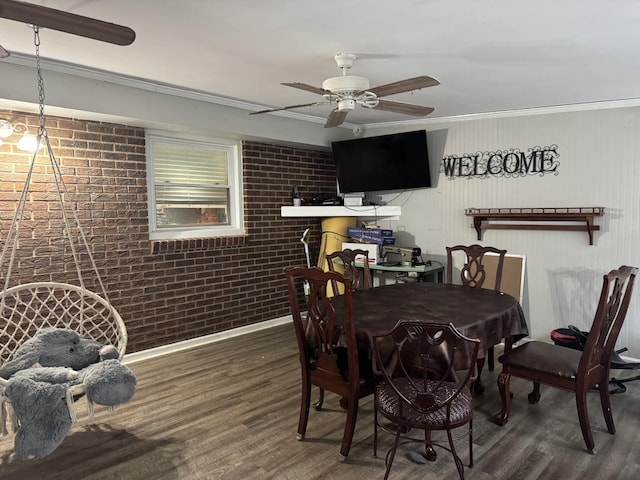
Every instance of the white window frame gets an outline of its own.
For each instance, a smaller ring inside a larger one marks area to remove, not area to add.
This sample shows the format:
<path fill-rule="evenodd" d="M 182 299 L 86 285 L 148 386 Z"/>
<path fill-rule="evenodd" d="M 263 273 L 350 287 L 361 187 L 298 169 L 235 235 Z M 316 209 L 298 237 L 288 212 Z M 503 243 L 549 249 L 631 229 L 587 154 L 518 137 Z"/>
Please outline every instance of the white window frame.
<path fill-rule="evenodd" d="M 228 139 L 212 138 L 203 136 L 157 130 L 147 130 L 145 133 L 146 149 L 149 233 L 150 240 L 161 240 L 239 236 L 245 235 L 243 211 L 243 194 L 241 142 Z M 156 207 L 155 174 L 153 154 L 155 142 L 177 144 L 226 151 L 228 160 L 229 184 L 229 225 L 211 225 L 180 227 L 158 228 L 156 220 Z"/>

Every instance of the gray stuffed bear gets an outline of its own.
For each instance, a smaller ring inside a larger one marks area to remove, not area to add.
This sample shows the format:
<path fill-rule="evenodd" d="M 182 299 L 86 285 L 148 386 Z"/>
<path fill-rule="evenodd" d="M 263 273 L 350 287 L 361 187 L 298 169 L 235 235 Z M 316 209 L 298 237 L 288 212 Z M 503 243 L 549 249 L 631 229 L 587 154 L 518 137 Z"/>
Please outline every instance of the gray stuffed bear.
<path fill-rule="evenodd" d="M 132 399 L 136 386 L 136 378 L 129 368 L 119 362 L 117 350 L 112 346 L 81 338 L 77 332 L 67 329 L 47 328 L 38 332 L 17 350 L 14 358 L 0 367 L 0 377 L 8 379 L 4 394 L 10 400 L 19 423 L 14 442 L 16 454 L 21 458 L 32 459 L 44 457 L 54 451 L 64 439 L 73 421 L 66 399 L 66 392 L 69 387 L 83 383 L 88 401 L 107 406 L 118 405 Z"/>

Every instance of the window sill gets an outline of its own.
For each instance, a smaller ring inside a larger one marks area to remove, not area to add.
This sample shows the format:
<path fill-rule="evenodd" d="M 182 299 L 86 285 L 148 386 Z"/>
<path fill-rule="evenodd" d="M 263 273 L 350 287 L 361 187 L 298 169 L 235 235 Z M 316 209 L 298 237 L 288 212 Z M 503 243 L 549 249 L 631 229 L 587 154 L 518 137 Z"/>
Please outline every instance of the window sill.
<path fill-rule="evenodd" d="M 248 240 L 246 235 L 240 236 L 213 237 L 205 238 L 178 239 L 162 240 L 150 240 L 150 254 L 162 254 L 197 251 L 201 251 L 224 248 L 237 247 L 246 245 Z"/>

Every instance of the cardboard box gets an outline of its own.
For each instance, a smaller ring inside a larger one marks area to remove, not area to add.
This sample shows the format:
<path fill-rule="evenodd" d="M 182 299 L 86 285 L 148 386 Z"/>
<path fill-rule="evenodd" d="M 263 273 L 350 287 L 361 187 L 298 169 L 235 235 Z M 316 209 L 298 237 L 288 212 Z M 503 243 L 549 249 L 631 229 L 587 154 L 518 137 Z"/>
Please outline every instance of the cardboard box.
<path fill-rule="evenodd" d="M 393 236 L 393 231 L 388 229 L 367 228 L 347 227 L 347 235 L 353 239 L 380 245 L 391 245 L 395 244 L 395 239 Z"/>
<path fill-rule="evenodd" d="M 364 242 L 370 243 L 374 243 L 380 245 L 395 245 L 395 237 L 391 236 L 381 236 L 364 232 L 361 239 Z"/>
<path fill-rule="evenodd" d="M 342 249 L 349 249 L 354 250 L 356 249 L 367 250 L 369 263 L 377 264 L 379 246 L 376 244 L 358 243 L 342 242 Z M 361 258 L 356 257 L 356 261 L 362 261 L 362 255 Z"/>
<path fill-rule="evenodd" d="M 393 232 L 391 229 L 369 228 L 351 227 L 347 227 L 347 233 L 354 238 L 356 238 L 366 232 L 372 235 L 385 236 L 393 236 Z"/>
<path fill-rule="evenodd" d="M 382 237 L 382 241 L 381 245 L 395 245 L 395 237 L 391 236 L 392 237 Z"/>

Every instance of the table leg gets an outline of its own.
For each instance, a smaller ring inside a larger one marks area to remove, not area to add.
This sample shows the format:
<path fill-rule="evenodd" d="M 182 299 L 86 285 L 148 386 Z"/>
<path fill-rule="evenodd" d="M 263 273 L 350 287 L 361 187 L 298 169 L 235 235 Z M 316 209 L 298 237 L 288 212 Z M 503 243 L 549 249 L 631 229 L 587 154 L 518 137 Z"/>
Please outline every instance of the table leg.
<path fill-rule="evenodd" d="M 481 379 L 481 373 L 483 369 L 485 361 L 485 358 L 478 358 L 476 363 L 477 367 L 477 377 L 475 381 L 471 384 L 472 395 L 475 397 L 479 397 L 484 393 L 485 387 Z"/>
<path fill-rule="evenodd" d="M 509 418 L 510 410 L 510 404 L 511 398 L 509 386 L 510 382 L 510 375 L 507 373 L 501 373 L 498 377 L 497 381 L 501 399 L 502 405 L 501 409 L 498 413 L 494 415 L 494 422 L 499 425 L 502 426 L 506 424 Z"/>
<path fill-rule="evenodd" d="M 510 391 L 510 375 L 503 372 L 497 377 L 497 384 L 501 399 L 501 409 L 498 413 L 494 415 L 494 422 L 499 425 L 502 426 L 506 424 L 509 418 L 510 412 L 510 403 L 513 396 Z M 513 337 L 505 337 L 505 342 L 504 351 L 505 353 L 511 350 L 514 342 Z"/>
<path fill-rule="evenodd" d="M 513 337 L 509 336 L 511 337 L 507 337 L 503 340 L 505 340 L 504 353 L 505 353 L 511 350 L 513 346 L 514 341 Z"/>

